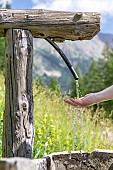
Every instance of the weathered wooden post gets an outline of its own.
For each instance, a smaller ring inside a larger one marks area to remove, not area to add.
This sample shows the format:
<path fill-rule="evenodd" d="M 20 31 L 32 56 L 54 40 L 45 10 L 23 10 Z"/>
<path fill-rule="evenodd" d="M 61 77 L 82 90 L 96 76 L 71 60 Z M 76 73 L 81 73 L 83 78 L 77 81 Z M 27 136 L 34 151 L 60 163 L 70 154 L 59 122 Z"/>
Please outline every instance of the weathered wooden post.
<path fill-rule="evenodd" d="M 30 158 L 32 157 L 33 137 L 33 107 L 32 86 L 32 75 L 33 53 L 33 38 L 30 32 L 25 30 L 17 29 L 9 29 L 6 33 L 6 57 L 5 78 L 5 110 L 4 117 L 3 138 L 3 157 L 17 157 L 17 156 Z"/>
<path fill-rule="evenodd" d="M 17 156 L 30 158 L 32 157 L 33 133 L 33 109 L 32 86 L 32 76 L 33 44 L 32 35 L 36 38 L 51 38 L 58 41 L 71 40 L 89 40 L 95 36 L 99 32 L 100 28 L 100 14 L 98 13 L 76 12 L 78 13 L 71 12 L 55 11 L 41 10 L 43 9 L 35 10 L 12 10 L 0 9 L 0 36 L 6 36 L 6 56 L 5 79 L 5 85 L 6 89 L 5 96 L 5 108 L 3 128 L 3 157 L 12 157 Z"/>

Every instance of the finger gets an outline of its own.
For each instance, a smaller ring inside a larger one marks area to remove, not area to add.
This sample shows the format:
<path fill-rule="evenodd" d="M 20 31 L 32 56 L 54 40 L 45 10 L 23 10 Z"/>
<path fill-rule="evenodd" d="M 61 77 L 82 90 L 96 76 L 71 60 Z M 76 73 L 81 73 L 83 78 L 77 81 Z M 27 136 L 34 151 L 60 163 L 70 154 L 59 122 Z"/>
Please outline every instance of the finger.
<path fill-rule="evenodd" d="M 75 104 L 77 103 L 70 101 L 72 100 L 66 99 L 64 101 L 69 104 L 77 108 L 80 108 L 85 107 L 79 104 Z"/>
<path fill-rule="evenodd" d="M 70 98 L 70 99 L 72 102 L 77 104 L 78 105 L 82 105 L 83 104 L 81 99 L 76 99 Z"/>
<path fill-rule="evenodd" d="M 65 99 L 64 101 L 69 104 L 73 106 L 77 106 L 77 104 L 69 99 Z"/>

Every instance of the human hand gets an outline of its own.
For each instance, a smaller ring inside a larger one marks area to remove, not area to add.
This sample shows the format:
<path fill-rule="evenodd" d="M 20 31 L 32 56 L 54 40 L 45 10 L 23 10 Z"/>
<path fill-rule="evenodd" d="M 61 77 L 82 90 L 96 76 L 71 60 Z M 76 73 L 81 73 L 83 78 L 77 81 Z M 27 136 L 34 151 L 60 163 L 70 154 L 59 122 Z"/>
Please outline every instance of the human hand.
<path fill-rule="evenodd" d="M 65 102 L 73 106 L 78 107 L 84 107 L 92 105 L 97 103 L 96 100 L 96 93 L 91 93 L 89 94 L 88 94 L 81 98 L 77 99 L 69 98 L 71 99 L 64 99 Z"/>

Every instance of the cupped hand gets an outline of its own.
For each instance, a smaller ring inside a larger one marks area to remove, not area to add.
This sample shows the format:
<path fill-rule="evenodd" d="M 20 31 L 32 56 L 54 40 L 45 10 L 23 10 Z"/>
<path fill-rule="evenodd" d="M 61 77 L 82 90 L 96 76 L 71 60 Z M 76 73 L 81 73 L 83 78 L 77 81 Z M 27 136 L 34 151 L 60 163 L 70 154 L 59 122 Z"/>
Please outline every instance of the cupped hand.
<path fill-rule="evenodd" d="M 64 99 L 65 102 L 73 106 L 78 107 L 84 107 L 89 106 L 95 104 L 96 104 L 96 93 L 91 93 L 89 94 L 88 94 L 81 98 L 77 99 L 72 98 L 68 99 Z"/>

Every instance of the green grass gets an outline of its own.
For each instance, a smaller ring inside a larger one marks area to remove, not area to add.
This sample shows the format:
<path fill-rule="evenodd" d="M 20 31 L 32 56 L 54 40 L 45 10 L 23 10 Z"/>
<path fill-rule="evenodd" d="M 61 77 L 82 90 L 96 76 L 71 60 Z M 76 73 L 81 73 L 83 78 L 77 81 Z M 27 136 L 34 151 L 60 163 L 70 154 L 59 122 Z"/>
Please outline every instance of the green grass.
<path fill-rule="evenodd" d="M 51 90 L 42 86 L 38 86 L 34 84 L 33 86 L 34 100 L 34 118 L 35 130 L 34 149 L 33 154 L 34 158 L 37 158 L 42 157 L 47 154 L 50 154 L 54 152 L 58 152 L 74 150 L 78 150 L 91 151 L 95 149 L 95 148 L 106 149 L 113 149 L 113 133 L 112 120 L 108 119 L 105 119 L 104 116 L 105 115 L 104 110 L 99 110 L 98 108 L 93 116 L 92 115 L 92 111 L 91 107 L 84 110 L 84 128 L 82 128 L 82 118 L 80 115 L 77 117 L 77 110 L 72 110 L 70 106 L 64 102 L 62 95 L 59 93 Z M 0 131 L 0 158 L 2 154 L 2 130 L 3 123 L 4 101 L 4 92 L 3 79 L 4 78 L 0 77 Z M 73 127 L 74 119 L 75 115 L 77 118 L 76 125 L 76 143 L 74 143 L 74 132 Z"/>
<path fill-rule="evenodd" d="M 35 124 L 35 130 L 34 151 L 34 156 L 35 158 L 45 156 L 43 155 L 49 154 L 55 152 L 63 151 L 78 150 L 91 151 L 95 149 L 95 148 L 106 149 L 113 149 L 113 140 L 112 135 L 111 133 L 113 129 L 112 126 L 112 121 L 108 119 L 105 119 L 104 116 L 105 114 L 103 109 L 99 110 L 97 109 L 93 117 L 91 108 L 87 109 L 84 110 L 84 128 L 82 128 L 82 122 L 81 111 L 79 111 L 79 112 L 79 116 L 78 117 L 77 116 L 77 111 L 73 109 L 73 111 L 70 106 L 64 102 L 62 95 L 59 94 L 43 87 L 37 87 L 39 88 L 34 87 L 34 99 L 35 107 L 34 111 L 35 115 L 34 114 Z M 74 117 L 76 117 L 77 119 L 76 124 L 76 143 L 74 143 L 74 130 L 73 125 L 74 121 Z"/>

